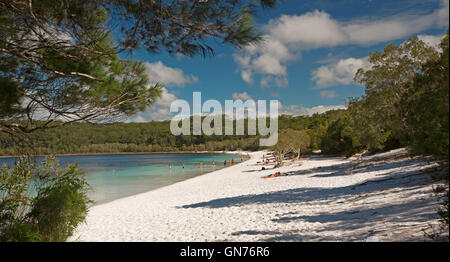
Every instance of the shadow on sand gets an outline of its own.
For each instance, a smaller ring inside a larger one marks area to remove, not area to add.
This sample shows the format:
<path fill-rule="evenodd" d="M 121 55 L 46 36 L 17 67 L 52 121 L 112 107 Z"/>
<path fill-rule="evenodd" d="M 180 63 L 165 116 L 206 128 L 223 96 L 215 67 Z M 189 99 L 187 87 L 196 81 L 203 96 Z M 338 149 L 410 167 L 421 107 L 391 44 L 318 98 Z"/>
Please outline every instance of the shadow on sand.
<path fill-rule="evenodd" d="M 289 175 L 303 175 L 317 173 L 328 173 L 315 175 L 314 178 L 349 175 L 348 169 L 355 173 L 381 171 L 385 170 L 385 174 L 380 177 L 349 186 L 334 188 L 298 188 L 261 194 L 239 196 L 235 197 L 221 198 L 189 205 L 182 206 L 179 208 L 212 208 L 210 209 L 256 204 L 285 203 L 304 203 L 310 201 L 324 201 L 320 204 L 336 204 L 352 199 L 368 197 L 369 192 L 371 197 L 384 195 L 386 190 L 392 190 L 389 192 L 401 192 L 406 195 L 413 194 L 415 190 L 431 182 L 430 176 L 423 170 L 408 171 L 403 167 L 419 167 L 428 165 L 425 161 L 419 161 L 408 158 L 400 158 L 392 161 L 372 160 L 367 163 L 361 162 L 350 162 L 332 166 L 315 168 L 310 170 L 304 170 L 292 173 Z M 360 241 L 375 233 L 383 230 L 383 223 L 390 222 L 413 225 L 415 223 L 425 222 L 436 217 L 436 211 L 431 207 L 437 202 L 431 198 L 425 198 L 394 205 L 387 203 L 381 207 L 350 209 L 335 213 L 322 213 L 312 216 L 307 216 L 300 214 L 288 214 L 271 220 L 276 223 L 288 223 L 298 221 L 302 221 L 314 223 L 327 223 L 327 227 L 322 231 L 337 231 L 342 232 L 342 239 Z M 325 235 L 314 235 L 299 231 L 267 231 L 247 230 L 233 233 L 233 235 L 257 235 L 261 237 L 260 241 L 312 241 L 316 240 L 327 241 L 337 241 L 334 237 Z"/>

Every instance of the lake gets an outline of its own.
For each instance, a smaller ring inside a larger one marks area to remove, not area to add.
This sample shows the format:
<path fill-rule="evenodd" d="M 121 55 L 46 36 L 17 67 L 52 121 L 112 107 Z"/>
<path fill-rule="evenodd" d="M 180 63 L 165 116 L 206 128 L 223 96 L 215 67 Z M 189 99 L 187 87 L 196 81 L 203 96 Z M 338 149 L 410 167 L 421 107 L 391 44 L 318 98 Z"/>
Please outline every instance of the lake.
<path fill-rule="evenodd" d="M 89 195 L 96 205 L 117 199 L 141 193 L 165 186 L 223 168 L 225 160 L 230 161 L 233 157 L 236 162 L 240 162 L 240 156 L 231 154 L 195 153 L 157 153 L 153 154 L 127 154 L 93 155 L 61 156 L 56 157 L 62 166 L 68 163 L 77 163 L 81 170 L 85 171 L 87 181 L 93 189 Z M 0 158 L 0 164 L 6 163 L 12 165 L 19 159 L 15 158 Z M 44 157 L 37 157 L 36 161 L 42 161 Z M 202 167 L 199 166 L 202 161 Z M 215 165 L 211 162 L 214 161 Z"/>

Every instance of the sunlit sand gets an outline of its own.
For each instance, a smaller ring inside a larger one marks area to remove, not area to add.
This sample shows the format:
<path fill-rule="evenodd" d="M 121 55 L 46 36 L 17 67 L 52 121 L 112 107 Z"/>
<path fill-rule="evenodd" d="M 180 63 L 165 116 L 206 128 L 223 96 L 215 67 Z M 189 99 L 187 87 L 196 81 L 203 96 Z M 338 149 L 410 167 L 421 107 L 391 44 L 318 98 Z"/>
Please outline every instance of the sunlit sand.
<path fill-rule="evenodd" d="M 272 170 L 273 164 L 261 165 L 263 151 L 250 153 L 251 159 L 239 164 L 155 190 L 92 207 L 84 224 L 79 227 L 71 241 L 368 241 L 422 241 L 427 239 L 422 231 L 437 222 L 437 202 L 432 192 L 430 177 L 425 171 L 434 166 L 424 159 L 408 157 L 404 148 L 385 153 L 357 158 L 310 156 L 298 162 L 287 161 L 283 167 Z M 262 178 L 278 171 L 282 174 L 278 177 Z"/>

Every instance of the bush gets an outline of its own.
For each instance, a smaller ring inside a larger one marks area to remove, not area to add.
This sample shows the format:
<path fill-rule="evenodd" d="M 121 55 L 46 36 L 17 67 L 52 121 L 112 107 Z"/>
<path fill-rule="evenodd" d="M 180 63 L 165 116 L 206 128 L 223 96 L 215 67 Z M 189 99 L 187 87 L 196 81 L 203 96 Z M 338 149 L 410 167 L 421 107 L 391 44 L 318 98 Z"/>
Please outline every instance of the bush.
<path fill-rule="evenodd" d="M 0 236 L 0 241 L 4 242 L 8 241 L 9 242 L 40 242 L 45 241 L 45 239 L 34 225 L 27 223 L 19 223 L 10 226 L 6 228 L 4 228 L 3 232 Z"/>
<path fill-rule="evenodd" d="M 70 164 L 63 168 L 59 167 L 58 162 L 53 158 L 48 158 L 40 165 L 36 165 L 29 159 L 23 158 L 12 168 L 5 165 L 0 169 L 0 241 L 64 241 L 73 234 L 75 229 L 85 218 L 91 201 L 87 195 L 89 187 L 82 172 L 74 165 Z"/>

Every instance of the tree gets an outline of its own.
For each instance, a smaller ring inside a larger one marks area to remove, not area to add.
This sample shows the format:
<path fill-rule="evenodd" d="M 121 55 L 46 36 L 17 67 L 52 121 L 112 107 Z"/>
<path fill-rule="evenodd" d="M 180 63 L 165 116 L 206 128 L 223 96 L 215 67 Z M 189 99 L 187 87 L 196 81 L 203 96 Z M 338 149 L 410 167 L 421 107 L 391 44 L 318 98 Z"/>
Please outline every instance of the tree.
<path fill-rule="evenodd" d="M 423 65 L 422 72 L 415 76 L 414 83 L 407 94 L 403 97 L 402 101 L 403 107 L 401 112 L 411 133 L 411 150 L 413 154 L 426 155 L 432 155 L 440 164 L 442 170 L 434 177 L 444 183 L 435 188 L 435 192 L 441 197 L 442 201 L 438 213 L 441 219 L 441 228 L 444 232 L 448 232 L 449 218 L 449 143 L 449 34 L 447 30 L 447 35 L 441 40 L 440 47 L 442 51 L 437 59 L 428 61 Z"/>
<path fill-rule="evenodd" d="M 428 61 L 434 60 L 438 57 L 438 53 L 436 49 L 426 44 L 415 36 L 398 46 L 391 44 L 387 45 L 382 52 L 376 52 L 371 54 L 369 58 L 370 69 L 359 69 L 355 76 L 355 80 L 360 84 L 365 85 L 365 94 L 362 100 L 364 105 L 359 106 L 357 115 L 364 116 L 365 123 L 371 123 L 374 136 L 385 137 L 388 131 L 393 134 L 389 134 L 399 140 L 406 145 L 411 135 L 411 130 L 409 129 L 405 118 L 401 116 L 402 98 L 406 94 L 413 83 L 416 75 L 422 71 L 422 65 Z M 363 125 L 363 129 L 366 129 L 366 125 Z"/>
<path fill-rule="evenodd" d="M 353 120 L 351 115 L 348 110 L 341 114 L 339 118 L 331 122 L 328 127 L 324 135 L 321 140 L 320 148 L 324 154 L 337 154 L 353 152 L 355 147 L 356 142 L 354 138 L 353 124 Z"/>
<path fill-rule="evenodd" d="M 442 51 L 437 59 L 427 61 L 422 68 L 422 73 L 416 74 L 413 85 L 411 87 L 402 99 L 401 115 L 406 120 L 406 124 L 411 134 L 411 143 L 413 151 L 418 154 L 427 155 L 433 155 L 439 159 L 448 161 L 449 157 L 449 61 L 448 32 L 441 42 L 440 47 Z"/>
<path fill-rule="evenodd" d="M 54 159 L 46 159 L 41 166 L 32 163 L 30 159 L 22 158 L 14 167 L 4 166 L 0 168 L 0 241 L 64 241 L 71 236 L 77 225 L 85 219 L 90 201 L 87 195 L 88 186 L 82 173 L 74 164 L 61 168 Z"/>
<path fill-rule="evenodd" d="M 360 68 L 355 75 L 355 81 L 365 86 L 365 93 L 360 99 L 350 98 L 347 111 L 329 125 L 326 134 L 322 140 L 321 146 L 324 153 L 344 153 L 349 156 L 366 149 L 373 152 L 409 145 L 414 136 L 415 129 L 408 122 L 410 118 L 405 112 L 410 112 L 405 107 L 404 99 L 409 96 L 418 76 L 424 73 L 424 64 L 430 61 L 435 61 L 439 56 L 439 52 L 416 37 L 412 37 L 399 46 L 391 44 L 387 45 L 382 52 L 372 53 L 369 58 L 370 67 L 366 69 Z"/>
<path fill-rule="evenodd" d="M 28 133 L 40 129 L 81 122 L 119 119 L 124 116 L 133 114 L 151 104 L 160 96 L 162 87 L 146 77 L 145 66 L 142 62 L 121 58 L 119 54 L 127 55 L 138 49 L 145 49 L 152 54 L 165 49 L 170 53 L 178 53 L 190 56 L 199 53 L 206 55 L 214 53 L 210 43 L 215 39 L 240 47 L 261 40 L 260 35 L 255 31 L 252 21 L 252 16 L 258 3 L 264 7 L 274 7 L 275 0 L 246 1 L 232 0 L 187 1 L 121 0 L 106 1 L 102 0 L 85 1 L 81 0 L 20 0 L 16 1 L 0 0 L 0 121 L 0 131 L 12 133 L 24 132 Z M 24 118 L 28 121 L 17 121 Z"/>
<path fill-rule="evenodd" d="M 310 138 L 306 130 L 295 130 L 288 128 L 290 129 L 284 129 L 279 132 L 277 144 L 272 147 L 276 155 L 277 165 L 280 166 L 285 158 L 286 154 L 291 153 L 295 153 L 297 157 L 297 160 L 300 159 L 302 153 L 305 149 L 309 147 L 310 143 Z"/>
<path fill-rule="evenodd" d="M 277 162 L 277 166 L 281 166 L 283 161 L 286 154 L 291 151 L 291 141 L 289 137 L 288 132 L 287 130 L 280 130 L 280 131 L 278 135 L 278 139 L 277 144 L 271 147 L 275 154 L 275 158 Z"/>
<path fill-rule="evenodd" d="M 297 160 L 299 160 L 301 156 L 301 155 L 310 145 L 310 137 L 307 132 L 306 130 L 288 130 L 288 135 L 291 141 L 291 145 L 292 149 L 296 154 L 297 156 Z"/>

